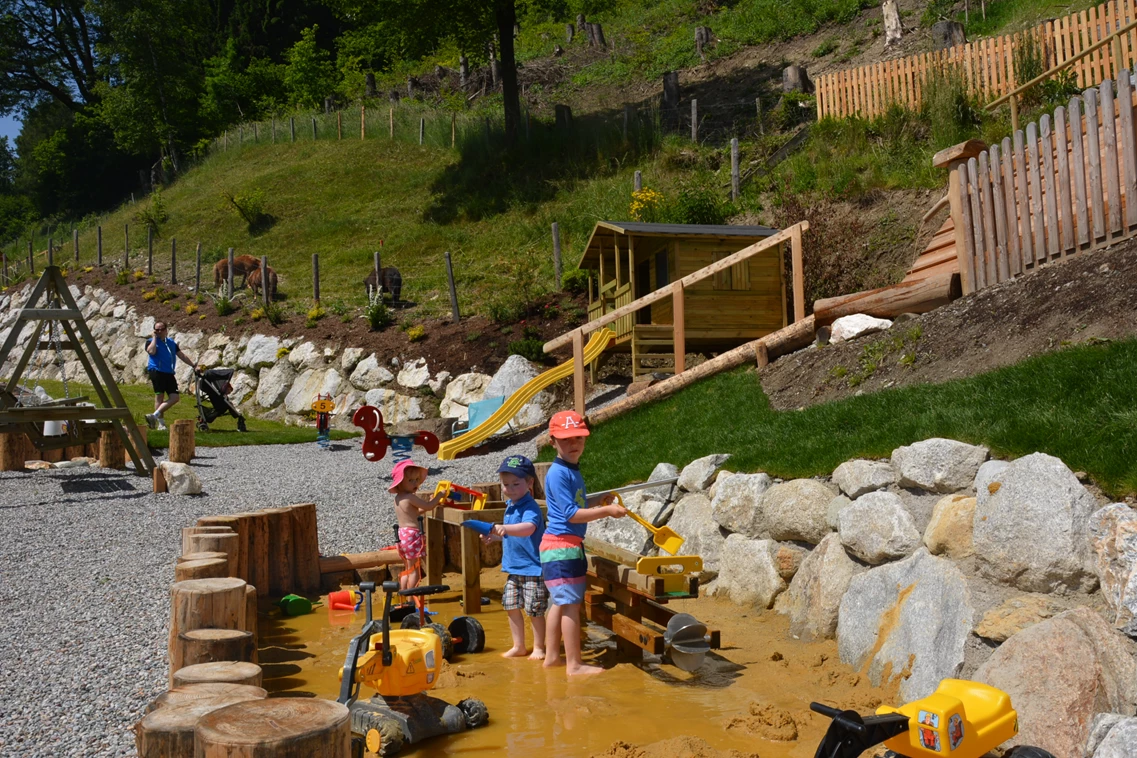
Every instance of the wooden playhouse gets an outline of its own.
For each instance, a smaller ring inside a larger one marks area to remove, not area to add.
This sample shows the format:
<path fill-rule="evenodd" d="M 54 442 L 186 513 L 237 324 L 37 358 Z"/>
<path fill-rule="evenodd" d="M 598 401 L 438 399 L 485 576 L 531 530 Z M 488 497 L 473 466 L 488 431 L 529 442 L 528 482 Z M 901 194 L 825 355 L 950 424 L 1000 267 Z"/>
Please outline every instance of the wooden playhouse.
<path fill-rule="evenodd" d="M 762 226 L 659 224 L 602 220 L 596 224 L 578 266 L 589 273 L 589 323 L 661 291 L 683 290 L 681 303 L 673 297 L 656 297 L 618 318 L 609 327 L 617 334 L 611 350 L 632 352 L 634 375 L 656 371 L 675 371 L 678 357 L 675 335 L 677 329 L 683 333 L 684 349 L 689 352 L 722 351 L 769 334 L 788 325 L 785 259 L 788 239 L 766 246 L 731 264 L 715 266 L 743 250 L 781 234 L 778 230 Z M 671 355 L 670 365 L 645 367 L 645 358 L 654 352 L 657 365 L 662 355 Z M 794 265 L 795 279 L 800 277 L 800 265 Z M 676 310 L 682 311 L 677 321 Z"/>

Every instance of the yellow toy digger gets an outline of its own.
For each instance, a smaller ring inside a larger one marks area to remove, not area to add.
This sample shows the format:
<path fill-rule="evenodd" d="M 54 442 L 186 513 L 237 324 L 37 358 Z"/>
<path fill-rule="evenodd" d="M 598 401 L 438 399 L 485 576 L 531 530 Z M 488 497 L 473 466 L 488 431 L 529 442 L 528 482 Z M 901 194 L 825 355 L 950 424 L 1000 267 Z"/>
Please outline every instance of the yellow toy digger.
<path fill-rule="evenodd" d="M 389 620 L 393 595 L 422 596 L 448 591 L 448 585 L 435 585 L 399 590 L 398 583 L 388 581 L 381 586 L 386 595 L 384 613 L 380 619 L 372 618 L 372 596 L 376 583 L 366 581 L 358 586 L 365 600 L 366 619 L 361 633 L 352 639 L 340 676 L 341 690 L 338 701 L 348 706 L 351 717 L 353 758 L 396 755 L 405 745 L 483 725 L 488 722 L 488 710 L 482 701 L 470 698 L 453 705 L 425 694 L 437 683 L 443 660 L 443 639 L 433 628 L 392 630 Z M 357 699 L 361 683 L 374 689 L 379 693 L 367 700 Z"/>
<path fill-rule="evenodd" d="M 896 758 L 933 758 L 947 756 L 954 758 L 979 758 L 1018 733 L 1017 715 L 1006 692 L 977 682 L 945 678 L 933 694 L 900 707 L 882 706 L 877 709 L 877 715 L 864 717 L 852 710 L 845 711 L 815 702 L 810 704 L 811 710 L 831 718 L 832 722 L 815 754 L 815 758 L 856 758 L 874 746 L 883 742 L 889 751 L 886 755 Z M 1020 745 L 1003 754 L 1003 758 L 1056 758 L 1041 748 Z"/>

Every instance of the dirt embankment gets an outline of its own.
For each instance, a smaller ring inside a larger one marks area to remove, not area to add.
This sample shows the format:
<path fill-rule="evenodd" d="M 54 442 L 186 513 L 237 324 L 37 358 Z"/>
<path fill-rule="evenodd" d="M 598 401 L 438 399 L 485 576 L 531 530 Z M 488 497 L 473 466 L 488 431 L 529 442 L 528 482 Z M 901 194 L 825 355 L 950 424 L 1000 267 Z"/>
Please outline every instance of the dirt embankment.
<path fill-rule="evenodd" d="M 930 313 L 897 322 L 890 330 L 840 344 L 804 350 L 772 363 L 761 372 L 762 385 L 775 409 L 793 409 L 893 387 L 942 382 L 976 375 L 1070 345 L 1130 337 L 1137 333 L 1137 241 L 1127 241 L 1109 249 L 1079 255 L 959 300 Z"/>

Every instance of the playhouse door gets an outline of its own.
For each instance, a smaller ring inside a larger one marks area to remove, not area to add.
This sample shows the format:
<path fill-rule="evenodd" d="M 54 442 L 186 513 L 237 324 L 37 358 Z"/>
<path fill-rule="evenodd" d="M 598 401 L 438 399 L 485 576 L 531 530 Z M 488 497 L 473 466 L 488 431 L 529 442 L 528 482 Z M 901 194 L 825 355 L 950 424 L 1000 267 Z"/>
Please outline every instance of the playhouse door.
<path fill-rule="evenodd" d="M 651 279 L 651 268 L 650 261 L 646 260 L 637 264 L 635 268 L 635 296 L 642 297 L 653 291 Z M 639 309 L 636 313 L 636 324 L 651 324 L 651 308 L 650 305 Z"/>

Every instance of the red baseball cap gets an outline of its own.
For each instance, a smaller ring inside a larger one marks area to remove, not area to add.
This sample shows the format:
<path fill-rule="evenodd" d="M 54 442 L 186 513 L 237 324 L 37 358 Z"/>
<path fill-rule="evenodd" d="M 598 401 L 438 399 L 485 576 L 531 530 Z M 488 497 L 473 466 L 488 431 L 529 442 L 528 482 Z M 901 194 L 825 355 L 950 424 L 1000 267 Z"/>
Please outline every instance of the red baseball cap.
<path fill-rule="evenodd" d="M 557 412 L 551 419 L 549 425 L 549 433 L 552 438 L 559 438 L 586 437 L 590 434 L 584 418 L 573 410 Z"/>

